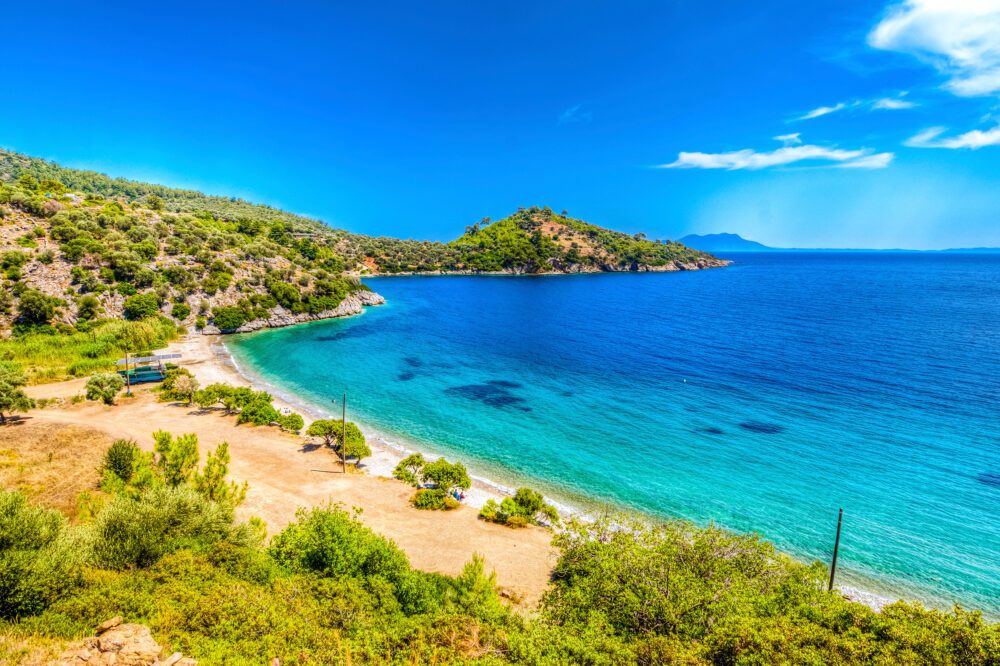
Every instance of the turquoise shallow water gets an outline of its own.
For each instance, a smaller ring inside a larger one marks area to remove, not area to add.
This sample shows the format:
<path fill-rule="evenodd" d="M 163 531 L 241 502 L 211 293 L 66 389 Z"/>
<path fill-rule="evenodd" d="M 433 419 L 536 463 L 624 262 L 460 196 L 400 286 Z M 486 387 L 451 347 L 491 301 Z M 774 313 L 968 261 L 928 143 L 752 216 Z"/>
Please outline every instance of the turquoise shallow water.
<path fill-rule="evenodd" d="M 529 483 L 557 499 L 584 504 L 606 503 L 655 515 L 717 523 L 736 530 L 755 530 L 798 557 L 830 560 L 838 507 L 846 509 L 837 579 L 874 591 L 946 607 L 954 601 L 1000 615 L 1000 256 L 881 254 L 750 254 L 726 269 L 670 274 L 618 274 L 522 278 L 436 277 L 376 278 L 368 283 L 389 302 L 358 317 L 231 337 L 226 342 L 240 366 L 282 390 L 331 411 L 330 398 L 348 392 L 350 417 L 402 443 L 464 461 L 474 473 L 508 486 Z"/>

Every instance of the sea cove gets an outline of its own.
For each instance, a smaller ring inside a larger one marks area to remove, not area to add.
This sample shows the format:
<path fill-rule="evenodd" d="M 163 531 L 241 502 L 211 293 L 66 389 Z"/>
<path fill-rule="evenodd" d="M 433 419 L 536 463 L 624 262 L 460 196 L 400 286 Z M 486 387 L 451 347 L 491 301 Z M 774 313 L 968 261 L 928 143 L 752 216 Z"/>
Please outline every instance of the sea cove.
<path fill-rule="evenodd" d="M 357 317 L 227 338 L 227 345 L 243 370 L 332 413 L 330 399 L 347 390 L 352 416 L 370 429 L 415 448 L 465 461 L 472 472 L 509 486 L 529 482 L 555 498 L 580 507 L 608 504 L 662 517 L 682 517 L 760 533 L 796 556 L 829 560 L 838 507 L 846 509 L 839 573 L 843 581 L 865 589 L 945 607 L 955 601 L 996 615 L 1000 596 L 1000 464 L 997 377 L 1000 356 L 1000 258 L 987 256 L 839 255 L 752 254 L 723 270 L 667 274 L 617 274 L 538 278 L 413 277 L 368 280 L 388 303 Z"/>

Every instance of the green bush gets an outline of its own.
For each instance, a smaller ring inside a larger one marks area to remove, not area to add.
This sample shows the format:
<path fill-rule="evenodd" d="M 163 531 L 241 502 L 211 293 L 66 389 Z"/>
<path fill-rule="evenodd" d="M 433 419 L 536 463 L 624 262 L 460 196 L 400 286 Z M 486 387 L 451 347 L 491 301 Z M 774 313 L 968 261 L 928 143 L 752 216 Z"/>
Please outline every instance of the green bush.
<path fill-rule="evenodd" d="M 249 320 L 247 313 L 240 309 L 235 307 L 220 307 L 213 310 L 214 325 L 221 330 L 226 331 L 237 329 L 244 323 Z"/>
<path fill-rule="evenodd" d="M 92 375 L 86 384 L 86 396 L 88 400 L 100 400 L 107 405 L 113 405 L 115 396 L 125 387 L 125 380 L 115 372 Z"/>
<path fill-rule="evenodd" d="M 42 325 L 48 323 L 55 315 L 55 306 L 52 299 L 40 291 L 29 289 L 21 293 L 18 309 L 22 321 L 31 325 Z"/>
<path fill-rule="evenodd" d="M 151 293 L 143 293 L 131 296 L 124 302 L 124 310 L 127 317 L 132 320 L 139 320 L 157 315 L 159 311 L 159 302 L 155 294 Z"/>
<path fill-rule="evenodd" d="M 106 451 L 102 466 L 102 470 L 111 472 L 127 484 L 132 478 L 140 451 L 136 443 L 131 440 L 118 439 L 114 442 L 110 448 Z"/>
<path fill-rule="evenodd" d="M 178 303 L 173 306 L 171 312 L 171 316 L 180 321 L 185 319 L 191 314 L 191 309 L 186 303 Z"/>
<path fill-rule="evenodd" d="M 296 413 L 290 413 L 279 418 L 279 424 L 282 429 L 291 432 L 298 433 L 304 426 L 304 421 L 302 416 Z"/>
<path fill-rule="evenodd" d="M 59 513 L 28 504 L 20 492 L 0 490 L 0 617 L 7 619 L 22 617 L 40 612 L 56 599 L 74 587 L 79 581 L 80 570 L 84 557 L 84 550 L 67 532 L 65 519 Z"/>
<path fill-rule="evenodd" d="M 458 503 L 448 495 L 445 490 L 438 488 L 426 488 L 424 489 L 418 489 L 411 499 L 411 502 L 415 508 L 426 510 L 444 510 L 458 507 Z M 454 506 L 449 506 L 448 499 L 455 503 Z"/>
<path fill-rule="evenodd" d="M 136 500 L 118 494 L 98 516 L 93 526 L 93 561 L 99 567 L 116 570 L 151 566 L 165 554 L 182 547 L 201 549 L 222 541 L 245 546 L 254 545 L 254 535 L 247 525 L 233 526 L 233 509 L 230 505 L 211 502 L 194 490 L 185 486 L 152 488 Z"/>
<path fill-rule="evenodd" d="M 528 524 L 541 524 L 542 520 L 551 525 L 559 525 L 559 517 L 554 507 L 545 503 L 542 494 L 527 488 L 521 488 L 516 491 L 514 497 L 504 498 L 498 506 L 495 500 L 490 499 L 480 511 L 479 516 L 487 521 L 514 527 L 523 527 Z"/>

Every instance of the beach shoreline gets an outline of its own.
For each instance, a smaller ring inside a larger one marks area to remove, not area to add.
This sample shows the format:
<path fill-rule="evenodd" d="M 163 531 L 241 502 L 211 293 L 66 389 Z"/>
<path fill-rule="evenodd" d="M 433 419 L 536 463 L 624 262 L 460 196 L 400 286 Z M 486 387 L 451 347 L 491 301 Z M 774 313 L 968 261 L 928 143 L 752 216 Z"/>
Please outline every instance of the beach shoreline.
<path fill-rule="evenodd" d="M 320 418 L 339 418 L 336 406 L 327 411 L 316 405 L 284 392 L 268 382 L 239 366 L 225 343 L 225 336 L 202 336 L 194 335 L 171 344 L 170 351 L 183 353 L 181 365 L 188 367 L 203 385 L 215 382 L 247 386 L 271 393 L 275 407 L 284 408 L 303 414 L 307 423 Z M 429 453 L 414 445 L 407 446 L 388 439 L 376 432 L 366 423 L 361 426 L 373 455 L 362 463 L 362 471 L 372 476 L 391 479 L 393 470 L 400 460 L 413 453 Z M 472 486 L 466 493 L 465 503 L 471 507 L 482 508 L 490 498 L 498 502 L 513 494 L 514 490 L 491 480 L 470 474 Z M 847 598 L 878 611 L 897 600 L 850 584 L 838 584 L 834 587 Z M 587 520 L 587 509 L 546 497 L 555 506 L 563 519 L 576 517 Z"/>

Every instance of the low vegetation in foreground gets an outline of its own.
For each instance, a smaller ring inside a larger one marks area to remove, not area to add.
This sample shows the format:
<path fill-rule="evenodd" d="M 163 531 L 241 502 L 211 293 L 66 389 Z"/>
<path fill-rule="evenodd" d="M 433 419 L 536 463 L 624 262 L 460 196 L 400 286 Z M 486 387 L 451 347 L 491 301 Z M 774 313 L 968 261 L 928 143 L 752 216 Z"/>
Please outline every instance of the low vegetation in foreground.
<path fill-rule="evenodd" d="M 223 442 L 200 464 L 197 436 L 156 432 L 154 452 L 144 453 L 132 442 L 116 441 L 105 454 L 101 487 L 108 498 L 74 527 L 59 513 L 31 504 L 18 491 L 0 491 L 0 660 L 16 663 L 38 645 L 56 651 L 63 642 L 90 634 L 94 626 L 115 615 L 150 627 L 157 642 L 207 664 L 260 664 L 276 657 L 284 664 L 445 663 L 616 664 L 996 664 L 1000 658 L 1000 630 L 976 613 L 931 611 L 901 601 L 878 613 L 824 590 L 825 568 L 794 562 L 757 537 L 677 522 L 651 525 L 620 516 L 605 516 L 591 523 L 572 522 L 553 537 L 559 553 L 550 588 L 536 611 L 511 608 L 478 555 L 455 577 L 417 571 L 393 542 L 371 531 L 353 514 L 336 505 L 299 510 L 297 520 L 267 542 L 262 521 L 235 522 L 234 512 L 247 490 L 227 480 L 228 448 Z M 538 506 L 533 497 L 522 497 L 521 505 Z"/>

